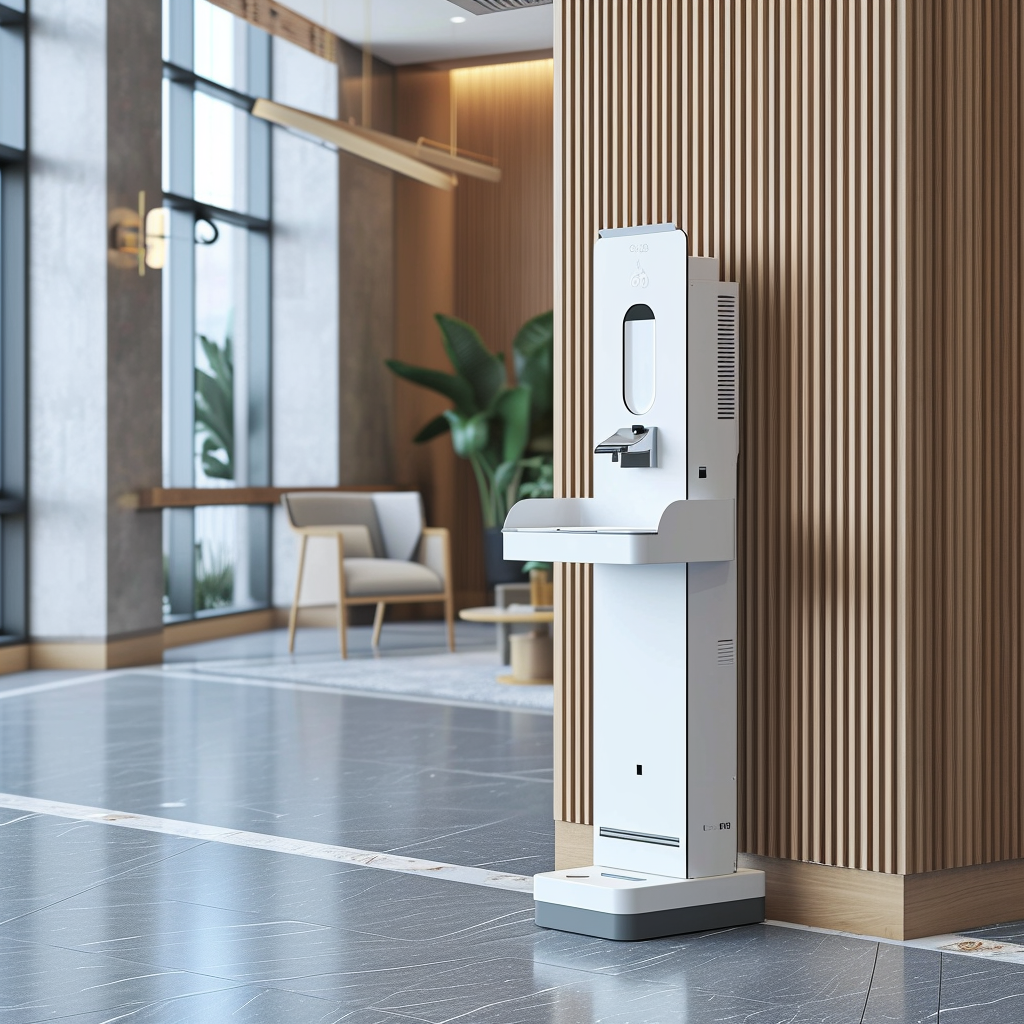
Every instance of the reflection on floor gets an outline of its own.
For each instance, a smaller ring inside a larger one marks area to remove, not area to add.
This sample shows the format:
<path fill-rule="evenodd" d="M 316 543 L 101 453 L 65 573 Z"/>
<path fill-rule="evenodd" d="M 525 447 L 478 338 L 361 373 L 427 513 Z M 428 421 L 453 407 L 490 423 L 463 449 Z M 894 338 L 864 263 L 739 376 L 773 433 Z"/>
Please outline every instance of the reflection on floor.
<path fill-rule="evenodd" d="M 540 930 L 532 924 L 532 901 L 525 891 L 331 860 L 329 846 L 397 855 L 523 876 L 552 866 L 552 718 L 543 714 L 371 697 L 230 674 L 229 661 L 287 658 L 279 632 L 170 651 L 173 668 L 103 673 L 30 673 L 0 681 L 0 793 L 85 807 L 81 817 L 0 807 L 0 1022 L 290 1022 L 524 1024 L 612 1024 L 858 1022 L 1012 1023 L 1024 1019 L 1024 966 L 792 928 L 762 926 L 642 943 L 614 943 Z M 89 807 L 171 820 L 170 833 L 90 819 Z M 393 637 L 389 652 L 440 649 L 440 635 L 424 626 Z M 308 631 L 296 657 L 323 656 L 334 637 Z M 267 836 L 267 849 L 233 844 L 227 829 Z M 290 838 L 324 845 L 327 859 L 288 851 Z M 986 933 L 1019 941 L 1024 925 Z M 217 676 L 195 667 L 221 660 Z M 365 654 L 369 639 L 353 630 Z"/>

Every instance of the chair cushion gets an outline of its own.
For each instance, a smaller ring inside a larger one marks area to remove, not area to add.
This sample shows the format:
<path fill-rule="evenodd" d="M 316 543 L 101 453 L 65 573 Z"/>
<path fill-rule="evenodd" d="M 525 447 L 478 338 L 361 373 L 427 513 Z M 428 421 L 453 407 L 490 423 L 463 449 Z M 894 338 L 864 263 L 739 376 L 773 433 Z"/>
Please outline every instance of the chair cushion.
<path fill-rule="evenodd" d="M 375 556 L 371 534 L 367 527 L 362 525 L 342 526 L 339 530 L 343 538 L 344 557 L 364 558 L 371 559 Z"/>
<path fill-rule="evenodd" d="M 443 593 L 444 588 L 442 580 L 431 570 L 419 563 L 395 559 L 373 558 L 346 558 L 344 563 L 346 594 L 352 597 L 391 596 L 410 594 Z"/>
<path fill-rule="evenodd" d="M 415 556 L 424 525 L 422 499 L 417 491 L 401 492 L 374 492 L 372 497 L 384 544 L 384 558 L 410 560 Z"/>
<path fill-rule="evenodd" d="M 282 495 L 282 501 L 293 525 L 299 527 L 350 525 L 364 526 L 368 530 L 372 543 L 374 556 L 385 557 L 386 551 L 371 493 L 334 492 L 290 492 Z"/>

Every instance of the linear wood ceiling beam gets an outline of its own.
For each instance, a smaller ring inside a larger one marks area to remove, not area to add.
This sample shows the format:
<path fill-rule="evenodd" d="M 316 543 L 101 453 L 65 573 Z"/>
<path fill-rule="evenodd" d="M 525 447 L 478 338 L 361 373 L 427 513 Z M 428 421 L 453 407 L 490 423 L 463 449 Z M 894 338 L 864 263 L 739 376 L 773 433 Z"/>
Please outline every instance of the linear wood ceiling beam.
<path fill-rule="evenodd" d="M 501 182 L 502 173 L 499 167 L 466 157 L 452 154 L 446 149 L 439 148 L 439 144 L 432 144 L 424 140 L 416 142 L 375 130 L 344 122 L 331 122 L 341 125 L 349 131 L 415 159 L 450 172 L 469 176 L 493 183 Z"/>
<path fill-rule="evenodd" d="M 344 150 L 439 188 L 449 189 L 456 183 L 442 184 L 449 176 L 423 173 L 404 160 L 397 167 L 387 162 L 373 146 L 384 147 L 410 160 L 454 173 L 460 173 L 492 183 L 501 182 L 501 171 L 497 167 L 422 144 L 343 122 L 320 118 L 315 119 L 338 129 L 328 139 L 313 127 L 300 127 L 296 124 L 259 113 L 254 109 L 254 115 L 322 137 Z M 215 5 L 269 33 L 301 47 L 321 58 L 336 64 L 340 50 L 337 36 L 324 27 L 283 5 L 267 0 L 209 0 Z M 372 146 L 360 147 L 354 136 L 359 136 Z M 294 109 L 293 114 L 308 118 L 315 116 Z"/>
<path fill-rule="evenodd" d="M 364 129 L 356 129 L 347 123 L 326 118 L 265 99 L 259 99 L 254 104 L 252 114 L 269 122 L 294 129 L 324 140 L 347 152 L 431 186 L 448 191 L 454 188 L 456 183 L 454 176 L 428 165 L 420 159 L 396 149 L 393 143 L 400 141 L 389 136 L 386 144 L 375 137 L 381 134 Z"/>
<path fill-rule="evenodd" d="M 269 0 L 209 0 L 215 5 L 267 32 L 294 44 L 323 59 L 336 64 L 340 50 L 337 36 L 324 27 L 285 6 Z"/>

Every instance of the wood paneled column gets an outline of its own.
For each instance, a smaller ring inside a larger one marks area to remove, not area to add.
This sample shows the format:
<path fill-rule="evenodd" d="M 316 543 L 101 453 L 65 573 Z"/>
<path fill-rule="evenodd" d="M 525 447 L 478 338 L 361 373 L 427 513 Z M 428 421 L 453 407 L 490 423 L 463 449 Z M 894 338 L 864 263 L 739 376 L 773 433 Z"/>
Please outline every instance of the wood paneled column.
<path fill-rule="evenodd" d="M 1007 904 L 1006 881 L 1024 881 L 1024 812 L 1020 804 L 1024 702 L 1021 698 L 1024 483 L 1020 410 L 1024 387 L 1020 300 L 1022 53 L 1024 18 L 1016 0 L 644 0 L 562 0 L 556 7 L 556 322 L 559 333 L 558 494 L 590 495 L 591 248 L 599 228 L 671 221 L 688 231 L 692 254 L 719 257 L 722 276 L 740 285 L 742 337 L 739 533 L 740 611 L 740 849 L 769 872 L 769 916 L 899 937 L 1024 916 L 1024 905 Z M 591 807 L 589 572 L 579 566 L 558 573 L 556 649 L 556 812 L 560 864 L 586 859 Z"/>

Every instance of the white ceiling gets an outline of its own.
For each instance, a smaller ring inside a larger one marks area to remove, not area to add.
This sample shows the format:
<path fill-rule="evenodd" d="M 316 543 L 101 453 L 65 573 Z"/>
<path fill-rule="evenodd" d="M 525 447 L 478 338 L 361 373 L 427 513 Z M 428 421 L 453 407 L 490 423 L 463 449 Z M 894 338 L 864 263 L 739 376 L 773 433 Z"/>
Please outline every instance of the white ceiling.
<path fill-rule="evenodd" d="M 370 14 L 370 45 L 374 53 L 389 63 L 400 65 L 548 49 L 553 46 L 553 7 L 549 5 L 532 9 L 476 16 L 446 0 L 287 0 L 289 6 L 358 46 L 362 46 L 366 32 L 367 9 Z M 463 24 L 452 24 L 451 17 L 465 17 Z"/>

